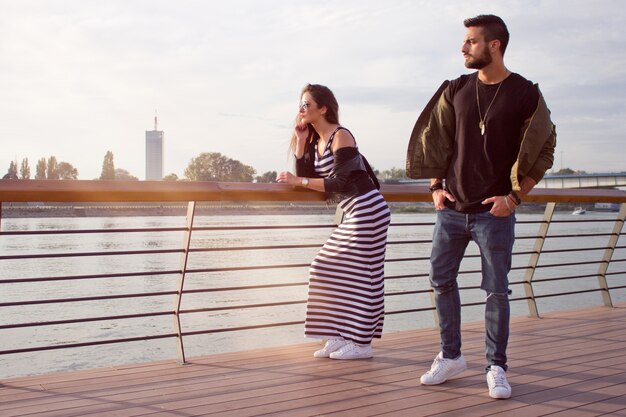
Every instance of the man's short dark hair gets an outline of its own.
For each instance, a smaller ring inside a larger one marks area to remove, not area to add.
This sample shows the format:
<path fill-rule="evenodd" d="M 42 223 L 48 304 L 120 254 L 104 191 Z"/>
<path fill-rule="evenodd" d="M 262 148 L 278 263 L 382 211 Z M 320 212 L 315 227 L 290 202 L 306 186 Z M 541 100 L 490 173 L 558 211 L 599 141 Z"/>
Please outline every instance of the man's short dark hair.
<path fill-rule="evenodd" d="M 464 20 L 464 24 L 466 28 L 473 27 L 482 27 L 486 42 L 489 42 L 495 40 L 500 40 L 500 50 L 503 56 L 509 41 L 509 33 L 505 23 L 500 17 L 493 15 L 478 15 L 478 16 Z"/>

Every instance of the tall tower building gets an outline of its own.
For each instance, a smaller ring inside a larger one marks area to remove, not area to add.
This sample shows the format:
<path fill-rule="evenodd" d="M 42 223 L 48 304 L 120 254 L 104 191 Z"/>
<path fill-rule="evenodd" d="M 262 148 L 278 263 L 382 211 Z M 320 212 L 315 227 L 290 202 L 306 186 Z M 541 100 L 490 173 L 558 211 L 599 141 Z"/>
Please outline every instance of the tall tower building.
<path fill-rule="evenodd" d="M 145 138 L 146 138 L 145 155 L 146 170 L 145 179 L 148 180 L 161 180 L 163 177 L 163 154 L 164 132 L 157 129 L 157 117 L 155 112 L 154 125 L 154 130 L 150 131 L 146 131 Z"/>

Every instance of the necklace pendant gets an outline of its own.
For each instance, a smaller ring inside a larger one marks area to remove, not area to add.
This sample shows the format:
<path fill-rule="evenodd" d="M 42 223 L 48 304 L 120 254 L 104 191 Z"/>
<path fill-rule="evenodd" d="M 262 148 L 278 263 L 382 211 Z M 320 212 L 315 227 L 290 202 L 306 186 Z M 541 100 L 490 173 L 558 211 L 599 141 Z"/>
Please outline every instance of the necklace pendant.
<path fill-rule="evenodd" d="M 479 122 L 479 126 L 481 134 L 482 135 L 484 136 L 485 130 L 485 125 L 483 121 L 482 120 Z"/>

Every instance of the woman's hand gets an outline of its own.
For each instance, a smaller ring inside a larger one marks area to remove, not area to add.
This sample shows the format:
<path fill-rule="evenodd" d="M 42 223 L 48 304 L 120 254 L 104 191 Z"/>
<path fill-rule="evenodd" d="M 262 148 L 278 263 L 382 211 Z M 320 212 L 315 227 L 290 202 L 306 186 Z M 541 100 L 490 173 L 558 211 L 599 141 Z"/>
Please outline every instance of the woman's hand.
<path fill-rule="evenodd" d="M 324 192 L 325 190 L 325 184 L 323 178 L 313 178 L 299 177 L 287 171 L 283 171 L 277 175 L 276 182 L 281 183 L 286 183 L 293 186 L 297 186 L 317 191 Z"/>
<path fill-rule="evenodd" d="M 297 177 L 290 172 L 286 171 L 285 171 L 278 173 L 276 180 L 277 182 L 282 183 L 287 183 L 291 185 L 301 185 L 301 178 Z"/>
<path fill-rule="evenodd" d="M 296 124 L 294 128 L 295 144 L 292 137 L 292 150 L 294 151 L 294 155 L 296 159 L 301 159 L 306 151 L 306 140 L 309 135 L 309 128 L 306 123 L 302 123 L 296 118 Z"/>
<path fill-rule="evenodd" d="M 309 135 L 309 130 L 308 125 L 297 120 L 296 123 L 294 130 L 295 135 L 299 143 L 304 143 L 304 142 Z"/>

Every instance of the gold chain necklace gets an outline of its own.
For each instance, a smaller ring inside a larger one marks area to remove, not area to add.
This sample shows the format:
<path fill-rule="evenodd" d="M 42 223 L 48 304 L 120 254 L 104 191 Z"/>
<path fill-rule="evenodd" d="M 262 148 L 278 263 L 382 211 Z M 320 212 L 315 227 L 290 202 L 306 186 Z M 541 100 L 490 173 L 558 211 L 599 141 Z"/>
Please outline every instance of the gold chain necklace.
<path fill-rule="evenodd" d="M 480 105 L 478 87 L 479 79 L 477 74 L 476 83 L 476 94 L 479 116 L 479 128 L 481 133 L 484 137 L 485 131 L 485 124 L 487 115 L 499 92 L 500 88 L 504 82 L 504 80 L 501 81 L 497 89 L 495 94 L 490 103 L 485 113 L 484 118 L 482 117 Z"/>

